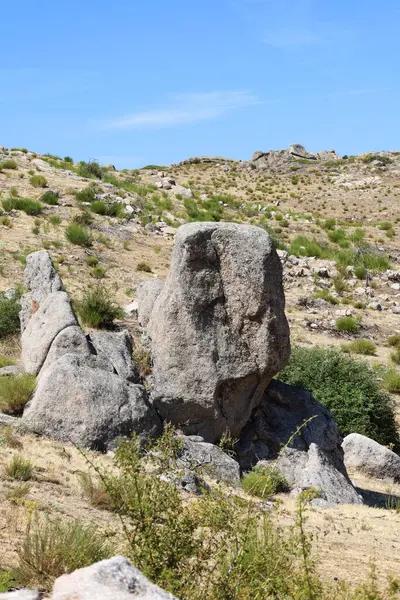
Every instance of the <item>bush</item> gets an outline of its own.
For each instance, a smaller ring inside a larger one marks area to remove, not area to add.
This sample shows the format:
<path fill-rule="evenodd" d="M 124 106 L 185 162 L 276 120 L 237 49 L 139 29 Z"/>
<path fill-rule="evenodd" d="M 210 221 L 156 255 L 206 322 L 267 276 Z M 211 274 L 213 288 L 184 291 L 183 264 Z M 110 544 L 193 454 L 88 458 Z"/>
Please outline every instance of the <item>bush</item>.
<path fill-rule="evenodd" d="M 33 375 L 26 373 L 21 375 L 13 376 L 0 377 L 0 410 L 6 414 L 15 415 L 21 415 L 25 406 L 33 392 L 37 381 Z"/>
<path fill-rule="evenodd" d="M 306 348 L 294 347 L 288 364 L 277 377 L 288 384 L 304 388 L 310 390 L 319 402 L 323 403 L 333 414 L 343 436 L 355 432 L 368 436 L 380 443 L 386 445 L 391 443 L 398 444 L 399 440 L 395 419 L 395 415 L 392 400 L 381 389 L 376 372 L 367 364 L 337 351 L 323 348 Z"/>
<path fill-rule="evenodd" d="M 359 320 L 355 318 L 350 316 L 341 317 L 336 320 L 336 329 L 341 332 L 350 333 L 357 333 L 360 329 L 361 324 Z"/>
<path fill-rule="evenodd" d="M 153 272 L 149 264 L 143 261 L 138 263 L 136 270 L 139 271 L 149 273 Z"/>
<path fill-rule="evenodd" d="M 11 159 L 8 159 L 0 163 L 0 170 L 5 169 L 14 170 L 18 169 L 18 166 L 15 160 Z"/>
<path fill-rule="evenodd" d="M 313 298 L 317 299 L 320 298 L 333 305 L 337 305 L 339 302 L 338 298 L 335 297 L 330 294 L 328 290 L 324 289 L 318 291 L 313 294 Z"/>
<path fill-rule="evenodd" d="M 81 301 L 77 303 L 77 311 L 82 322 L 89 327 L 98 328 L 102 328 L 110 326 L 115 319 L 123 318 L 124 312 L 118 307 L 110 296 L 110 294 L 105 287 L 99 285 L 87 291 Z"/>
<path fill-rule="evenodd" d="M 13 198 L 15 197 L 2 200 L 3 207 L 6 212 L 10 212 L 12 210 L 20 210 L 24 212 L 29 215 L 37 215 L 41 213 L 43 209 L 43 205 L 38 201 L 27 198 Z"/>
<path fill-rule="evenodd" d="M 80 214 L 74 216 L 73 221 L 75 223 L 88 226 L 89 225 L 93 222 L 93 218 L 92 214 L 88 211 L 84 211 Z"/>
<path fill-rule="evenodd" d="M 363 355 L 368 355 L 372 356 L 376 354 L 376 345 L 371 341 L 367 339 L 358 339 L 342 347 L 342 351 L 349 353 L 353 353 Z"/>
<path fill-rule="evenodd" d="M 103 174 L 102 168 L 97 161 L 92 161 L 86 162 L 80 161 L 78 165 L 77 172 L 81 177 L 101 179 Z"/>
<path fill-rule="evenodd" d="M 19 332 L 20 328 L 19 311 L 20 313 L 20 305 L 18 301 L 5 298 L 4 296 L 0 294 L 0 339 L 4 338 L 8 336 Z"/>
<path fill-rule="evenodd" d="M 334 229 L 329 231 L 328 232 L 328 236 L 329 240 L 335 243 L 336 243 L 342 247 L 346 247 L 348 246 L 348 242 L 346 238 L 346 232 L 342 229 Z"/>
<path fill-rule="evenodd" d="M 47 187 L 48 184 L 46 178 L 42 175 L 33 175 L 30 179 L 30 184 L 34 187 L 39 188 L 43 188 Z"/>
<path fill-rule="evenodd" d="M 85 260 L 87 265 L 93 267 L 98 265 L 99 261 L 99 260 L 96 256 L 90 255 L 91 256 L 87 256 Z"/>
<path fill-rule="evenodd" d="M 400 394 L 400 373 L 394 369 L 389 369 L 384 375 L 384 381 L 386 389 L 391 393 Z"/>
<path fill-rule="evenodd" d="M 40 198 L 41 201 L 49 205 L 57 205 L 59 197 L 57 193 L 50 190 L 42 194 Z"/>
<path fill-rule="evenodd" d="M 65 233 L 66 237 L 71 243 L 84 247 L 90 247 L 92 244 L 92 235 L 90 231 L 77 223 L 71 223 L 67 228 Z"/>
<path fill-rule="evenodd" d="M 259 466 L 257 465 L 243 477 L 242 484 L 245 491 L 251 495 L 265 499 L 269 499 L 277 493 L 289 491 L 289 486 L 285 478 L 281 473 L 276 466 Z"/>
<path fill-rule="evenodd" d="M 73 163 L 73 158 L 69 156 L 65 156 L 64 158 L 64 162 L 71 163 Z"/>
<path fill-rule="evenodd" d="M 86 525 L 78 521 L 64 522 L 59 519 L 53 520 L 36 518 L 28 528 L 22 545 L 18 552 L 18 564 L 13 573 L 15 579 L 21 586 L 30 587 L 38 587 L 45 590 L 50 590 L 55 579 L 66 573 L 70 573 L 74 571 L 110 557 L 113 553 L 96 528 L 91 525 Z"/>
<path fill-rule="evenodd" d="M 396 347 L 400 347 L 400 336 L 399 334 L 395 334 L 395 335 L 390 336 L 387 341 L 389 345 L 389 346 Z"/>
<path fill-rule="evenodd" d="M 297 256 L 301 256 L 323 258 L 330 258 L 333 252 L 326 246 L 320 244 L 314 240 L 311 240 L 304 235 L 300 235 L 295 238 L 291 244 L 289 249 L 289 253 Z"/>
<path fill-rule="evenodd" d="M 98 200 L 94 200 L 96 201 L 93 201 L 90 207 L 91 211 L 97 214 L 102 215 L 106 215 L 107 213 L 107 205 L 104 201 Z"/>
<path fill-rule="evenodd" d="M 27 481 L 31 478 L 33 469 L 33 465 L 31 461 L 17 454 L 18 455 L 14 455 L 10 462 L 4 468 L 4 472 L 6 477 L 20 481 Z"/>
<path fill-rule="evenodd" d="M 326 219 L 323 225 L 323 228 L 328 231 L 334 229 L 336 225 L 336 219 L 334 218 L 329 218 L 327 219 Z"/>
<path fill-rule="evenodd" d="M 88 186 L 88 187 L 80 191 L 76 192 L 75 193 L 76 200 L 79 202 L 86 203 L 91 203 L 95 201 L 96 199 L 96 194 L 95 190 L 92 186 Z"/>
<path fill-rule="evenodd" d="M 90 275 L 95 278 L 100 279 L 104 278 L 106 275 L 106 271 L 105 267 L 104 267 L 100 265 L 93 267 L 90 271 Z"/>
<path fill-rule="evenodd" d="M 367 270 L 364 265 L 360 265 L 355 267 L 354 273 L 357 279 L 362 280 L 364 280 L 365 279 L 367 274 Z"/>
<path fill-rule="evenodd" d="M 396 364 L 400 365 L 400 346 L 397 346 L 395 350 L 390 356 L 391 360 Z"/>

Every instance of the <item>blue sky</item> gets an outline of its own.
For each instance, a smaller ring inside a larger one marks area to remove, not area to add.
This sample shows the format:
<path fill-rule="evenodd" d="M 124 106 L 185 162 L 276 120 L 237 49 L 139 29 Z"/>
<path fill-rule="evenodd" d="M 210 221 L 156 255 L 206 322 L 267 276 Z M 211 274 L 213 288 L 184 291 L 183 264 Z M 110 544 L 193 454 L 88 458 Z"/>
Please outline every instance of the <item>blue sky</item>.
<path fill-rule="evenodd" d="M 206 154 L 248 159 L 253 151 L 286 148 L 292 143 L 302 143 L 311 151 L 334 148 L 337 152 L 349 154 L 382 149 L 400 149 L 399 103 L 400 7 L 399 0 L 225 0 L 113 0 L 69 0 L 66 4 L 47 0 L 21 0 L 17 3 L 6 2 L 1 8 L 0 145 L 27 148 L 43 153 L 70 154 L 76 160 L 95 158 L 104 163 L 112 162 L 121 168 L 135 168 L 149 163 L 168 164 L 191 156 Z"/>

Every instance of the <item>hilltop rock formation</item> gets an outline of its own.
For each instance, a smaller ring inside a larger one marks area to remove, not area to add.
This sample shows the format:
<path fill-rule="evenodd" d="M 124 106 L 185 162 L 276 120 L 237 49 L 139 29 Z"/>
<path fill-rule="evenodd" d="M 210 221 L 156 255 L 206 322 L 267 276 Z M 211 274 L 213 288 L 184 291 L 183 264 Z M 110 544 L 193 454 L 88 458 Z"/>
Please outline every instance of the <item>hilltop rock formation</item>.
<path fill-rule="evenodd" d="M 191 223 L 178 229 L 168 278 L 155 300 L 146 331 L 150 341 L 153 364 L 152 387 L 152 401 L 163 419 L 180 426 L 185 433 L 201 435 L 205 441 L 215 442 L 227 428 L 234 435 L 238 434 L 246 423 L 272 377 L 285 363 L 289 355 L 289 330 L 284 311 L 284 298 L 282 286 L 282 268 L 271 239 L 265 231 L 257 227 L 227 223 Z M 148 307 L 144 305 L 145 294 L 139 294 L 139 313 L 144 323 L 147 319 Z"/>
<path fill-rule="evenodd" d="M 143 438 L 158 436 L 161 431 L 161 422 L 155 410 L 149 402 L 144 388 L 139 383 L 138 371 L 132 360 L 132 348 L 131 339 L 127 331 L 95 331 L 87 337 L 79 326 L 67 293 L 58 290 L 63 286 L 46 252 L 37 252 L 28 256 L 25 281 L 30 291 L 26 297 L 35 307 L 30 316 L 23 304 L 21 321 L 24 327 L 21 340 L 23 362 L 26 371 L 38 375 L 38 384 L 24 411 L 22 422 L 28 430 L 78 445 L 99 450 L 106 450 L 114 445 L 116 437 L 129 436 L 134 432 Z"/>
<path fill-rule="evenodd" d="M 312 154 L 307 151 L 305 147 L 300 144 L 292 144 L 289 149 L 264 151 L 256 151 L 253 155 L 251 161 L 245 161 L 241 163 L 241 168 L 247 169 L 268 170 L 268 169 L 283 171 L 290 169 L 298 160 L 317 162 L 331 161 L 340 160 L 340 156 L 336 154 L 334 150 L 324 151 L 316 154 Z"/>

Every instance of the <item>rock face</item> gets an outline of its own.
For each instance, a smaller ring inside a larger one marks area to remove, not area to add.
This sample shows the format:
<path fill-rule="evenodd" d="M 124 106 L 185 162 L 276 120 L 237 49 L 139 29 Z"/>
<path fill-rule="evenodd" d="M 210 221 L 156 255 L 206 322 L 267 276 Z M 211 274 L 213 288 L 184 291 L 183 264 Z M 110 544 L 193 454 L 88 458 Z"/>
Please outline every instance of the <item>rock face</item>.
<path fill-rule="evenodd" d="M 154 304 L 146 332 L 150 339 L 153 363 L 152 390 L 153 402 L 163 419 L 180 426 L 184 433 L 201 435 L 206 441 L 213 442 L 227 429 L 234 435 L 238 434 L 246 423 L 272 377 L 285 363 L 289 355 L 289 330 L 284 311 L 284 298 L 282 286 L 282 267 L 270 237 L 262 228 L 226 223 L 192 223 L 178 228 L 168 277 Z"/>
<path fill-rule="evenodd" d="M 132 360 L 132 343 L 127 331 L 96 331 L 87 337 L 78 325 L 68 294 L 56 290 L 62 286 L 47 253 L 40 252 L 29 255 L 27 262 L 26 283 L 30 288 L 29 301 L 34 297 L 35 310 L 25 325 L 22 335 L 22 354 L 25 370 L 30 373 L 39 374 L 37 387 L 24 412 L 22 423 L 29 430 L 67 442 L 102 451 L 114 447 L 116 438 L 130 435 L 134 432 L 144 439 L 158 435 L 161 430 L 161 422 L 155 410 L 149 402 L 144 387 L 134 384 L 139 382 L 138 372 Z"/>
<path fill-rule="evenodd" d="M 240 467 L 237 461 L 230 457 L 217 446 L 202 441 L 202 438 L 195 436 L 185 437 L 184 435 L 182 450 L 179 461 L 192 470 L 196 470 L 200 468 L 204 473 L 214 479 L 220 480 L 235 485 L 240 485 Z"/>
<path fill-rule="evenodd" d="M 22 358 L 26 371 L 34 374 L 38 373 L 44 362 L 51 346 L 57 335 L 65 329 L 77 325 L 77 321 L 72 309 L 71 302 L 68 296 L 65 292 L 55 292 L 48 295 L 30 319 L 21 337 L 22 353 Z"/>
<path fill-rule="evenodd" d="M 135 430 L 142 438 L 153 437 L 161 432 L 161 424 L 154 409 L 147 401 L 144 388 L 124 380 L 116 374 L 96 367 L 95 362 L 72 354 L 67 354 L 51 364 L 40 378 L 36 389 L 24 412 L 23 423 L 29 430 L 42 435 L 47 435 L 65 442 L 71 442 L 77 445 L 102 451 L 113 447 L 115 439 L 120 436 L 128 436 Z"/>
<path fill-rule="evenodd" d="M 239 455 L 242 468 L 246 471 L 263 459 L 275 462 L 292 487 L 305 488 L 313 487 L 319 490 L 321 499 L 330 504 L 341 503 L 362 503 L 347 474 L 343 459 L 342 441 L 331 413 L 322 405 L 316 401 L 310 392 L 273 380 L 269 385 L 260 404 L 254 412 L 250 421 L 242 433 L 239 445 Z M 300 434 L 293 435 L 300 426 Z M 287 449 L 281 449 L 287 444 Z"/>
<path fill-rule="evenodd" d="M 396 482 L 400 482 L 400 457 L 391 450 L 369 438 L 360 434 L 352 433 L 344 438 L 342 446 L 344 451 L 344 459 L 346 467 L 350 470 L 355 470 L 379 479 L 391 479 Z"/>
<path fill-rule="evenodd" d="M 25 287 L 30 291 L 22 297 L 20 318 L 21 320 L 21 329 L 23 332 L 32 315 L 39 307 L 49 294 L 62 291 L 62 282 L 56 270 L 55 270 L 49 255 L 46 251 L 38 251 L 28 255 L 26 260 L 25 277 Z"/>
<path fill-rule="evenodd" d="M 49 600 L 178 600 L 172 595 L 153 584 L 123 556 L 116 556 L 110 559 L 99 562 L 85 568 L 79 569 L 72 573 L 63 575 L 55 581 L 52 594 Z M 41 596 L 38 591 L 26 590 L 21 590 L 13 593 L 0 594 L 0 600 L 38 600 Z"/>
<path fill-rule="evenodd" d="M 164 281 L 157 279 L 143 282 L 139 285 L 136 291 L 136 295 L 138 304 L 138 313 L 139 323 L 142 327 L 146 327 L 150 318 L 156 299 L 158 298 L 164 285 Z"/>

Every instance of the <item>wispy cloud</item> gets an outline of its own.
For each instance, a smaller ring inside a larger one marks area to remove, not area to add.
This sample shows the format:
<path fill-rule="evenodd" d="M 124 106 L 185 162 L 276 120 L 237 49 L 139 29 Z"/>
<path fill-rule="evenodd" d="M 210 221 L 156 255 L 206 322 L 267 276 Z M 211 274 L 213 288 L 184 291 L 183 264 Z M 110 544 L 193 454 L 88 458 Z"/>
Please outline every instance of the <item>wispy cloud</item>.
<path fill-rule="evenodd" d="M 104 129 L 124 130 L 128 129 L 163 128 L 194 123 L 219 117 L 233 110 L 260 104 L 260 100 L 252 93 L 248 91 L 219 91 L 184 94 L 172 96 L 166 106 L 137 111 L 127 115 L 106 121 L 98 122 L 99 128 Z"/>

